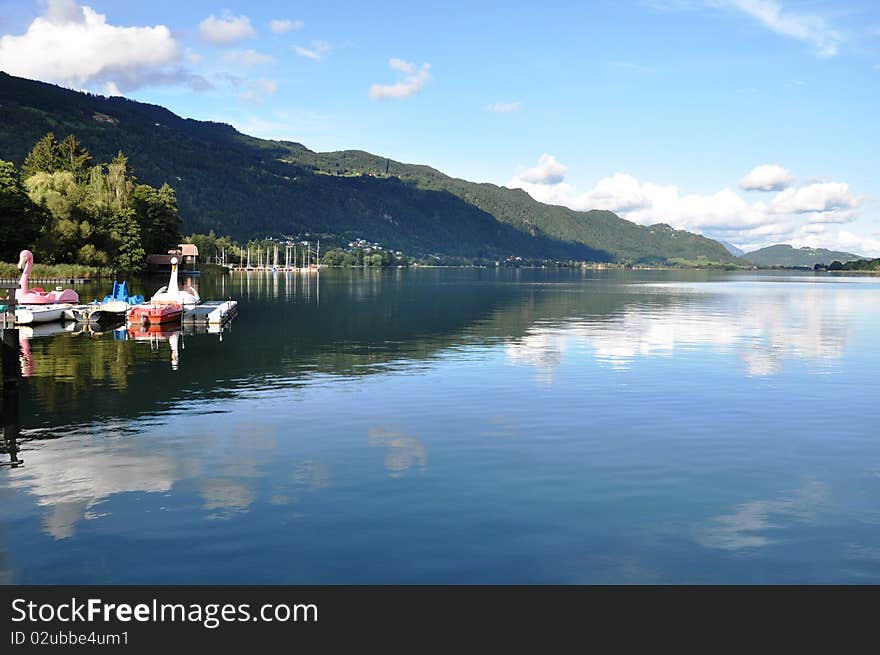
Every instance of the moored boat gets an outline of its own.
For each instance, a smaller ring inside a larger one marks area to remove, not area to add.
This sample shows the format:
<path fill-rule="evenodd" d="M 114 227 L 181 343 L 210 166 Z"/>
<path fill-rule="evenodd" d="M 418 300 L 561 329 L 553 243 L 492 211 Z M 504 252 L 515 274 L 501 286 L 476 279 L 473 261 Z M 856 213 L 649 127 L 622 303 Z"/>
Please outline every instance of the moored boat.
<path fill-rule="evenodd" d="M 126 302 L 119 300 L 109 300 L 111 301 L 98 302 L 70 307 L 65 313 L 65 318 L 85 323 L 95 323 L 116 320 L 124 318 L 128 310 L 133 307 Z"/>
<path fill-rule="evenodd" d="M 19 288 L 15 291 L 15 298 L 19 304 L 37 304 L 74 303 L 79 302 L 79 295 L 71 289 L 63 289 L 57 286 L 56 290 L 47 292 L 41 288 L 29 288 L 29 279 L 33 266 L 33 253 L 28 250 L 23 250 L 20 254 L 18 266 L 22 273 L 19 284 Z"/>
<path fill-rule="evenodd" d="M 183 311 L 183 306 L 178 303 L 170 303 L 148 302 L 134 306 L 128 313 L 128 318 L 129 322 L 135 324 L 139 323 L 144 325 L 148 324 L 152 325 L 165 323 L 180 322 Z"/>
<path fill-rule="evenodd" d="M 198 292 L 190 286 L 186 289 L 180 290 L 178 283 L 178 261 L 175 256 L 171 260 L 172 267 L 168 285 L 159 289 L 151 299 L 151 302 L 169 302 L 178 303 L 182 305 L 191 306 L 198 305 L 201 301 Z"/>
<path fill-rule="evenodd" d="M 45 305 L 36 305 L 18 306 L 15 310 L 15 319 L 17 324 L 25 325 L 39 323 L 47 323 L 61 321 L 64 317 L 66 312 L 71 306 L 67 304 L 49 304 Z"/>

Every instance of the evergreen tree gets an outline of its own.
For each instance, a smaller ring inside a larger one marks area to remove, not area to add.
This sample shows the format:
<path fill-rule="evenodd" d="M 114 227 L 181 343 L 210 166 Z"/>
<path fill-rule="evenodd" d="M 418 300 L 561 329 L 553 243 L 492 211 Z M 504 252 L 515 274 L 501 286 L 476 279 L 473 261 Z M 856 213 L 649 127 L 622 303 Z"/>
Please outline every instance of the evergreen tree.
<path fill-rule="evenodd" d="M 84 180 L 88 174 L 92 161 L 92 157 L 72 133 L 63 141 L 58 144 L 56 150 L 60 168 L 72 173 L 78 181 Z"/>
<path fill-rule="evenodd" d="M 53 173 L 63 167 L 59 150 L 59 145 L 53 132 L 49 132 L 38 141 L 30 152 L 26 157 L 22 169 L 22 176 L 25 180 L 32 175 L 39 172 Z"/>
<path fill-rule="evenodd" d="M 112 229 L 111 234 L 116 246 L 116 254 L 113 263 L 114 267 L 124 271 L 137 270 L 143 267 L 146 254 L 142 245 L 140 228 L 134 210 L 129 208 L 118 210 L 112 217 Z"/>

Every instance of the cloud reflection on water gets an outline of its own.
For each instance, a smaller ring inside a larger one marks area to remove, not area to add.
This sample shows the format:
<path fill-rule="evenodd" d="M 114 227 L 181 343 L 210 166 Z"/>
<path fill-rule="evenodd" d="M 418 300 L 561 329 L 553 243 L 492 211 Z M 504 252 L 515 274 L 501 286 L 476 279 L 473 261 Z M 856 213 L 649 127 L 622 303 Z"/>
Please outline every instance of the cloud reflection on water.
<path fill-rule="evenodd" d="M 16 471 L 16 475 L 9 478 L 9 486 L 26 490 L 36 499 L 36 504 L 49 509 L 43 517 L 44 531 L 56 539 L 63 539 L 73 536 L 76 523 L 82 519 L 89 519 L 99 515 L 91 510 L 114 494 L 134 491 L 152 493 L 169 492 L 179 475 L 178 466 L 173 458 L 142 451 L 134 441 L 120 441 L 109 451 L 106 444 L 98 442 L 79 442 L 74 449 L 57 447 L 58 442 L 51 443 L 51 447 L 42 448 L 33 466 L 28 466 Z"/>
<path fill-rule="evenodd" d="M 777 499 L 751 501 L 738 506 L 732 513 L 719 516 L 712 521 L 697 538 L 698 542 L 706 547 L 732 551 L 765 547 L 778 541 L 771 535 L 779 532 L 792 523 L 808 521 L 827 496 L 828 488 L 824 483 L 813 481 L 805 485 L 791 496 Z"/>
<path fill-rule="evenodd" d="M 639 359 L 671 356 L 678 350 L 708 348 L 718 353 L 735 353 L 743 362 L 748 376 L 770 376 L 782 371 L 786 360 L 798 359 L 820 364 L 842 358 L 852 330 L 852 317 L 867 309 L 862 302 L 876 302 L 876 297 L 837 285 L 786 285 L 786 289 L 777 291 L 771 286 L 743 290 L 732 283 L 727 286 L 704 284 L 694 288 L 664 289 L 666 293 L 677 293 L 673 302 L 665 304 L 642 301 L 627 305 L 619 312 L 608 315 L 536 323 L 520 338 L 511 341 L 505 346 L 509 362 L 536 367 L 540 382 L 552 382 L 553 371 L 561 365 L 570 352 L 588 351 L 594 358 L 616 370 L 627 370 Z"/>
<path fill-rule="evenodd" d="M 387 447 L 384 463 L 390 477 L 399 477 L 406 471 L 414 467 L 418 468 L 419 472 L 424 472 L 427 466 L 427 452 L 424 446 L 418 439 L 404 435 L 396 428 L 379 426 L 369 429 L 369 445 L 375 447 Z"/>

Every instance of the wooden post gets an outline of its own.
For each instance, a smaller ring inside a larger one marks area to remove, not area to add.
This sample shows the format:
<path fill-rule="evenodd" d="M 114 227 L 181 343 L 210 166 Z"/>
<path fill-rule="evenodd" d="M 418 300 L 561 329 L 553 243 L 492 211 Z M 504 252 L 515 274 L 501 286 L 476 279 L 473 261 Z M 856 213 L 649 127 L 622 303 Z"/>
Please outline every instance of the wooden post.
<path fill-rule="evenodd" d="M 6 451 L 9 455 L 11 467 L 18 467 L 23 462 L 18 457 L 18 446 L 17 442 L 20 430 L 19 413 L 19 394 L 18 381 L 21 376 L 20 359 L 19 332 L 15 325 L 14 319 L 16 302 L 15 294 L 18 284 L 7 283 L 0 286 L 7 290 L 8 298 L 5 302 L 7 306 L 3 316 L 2 339 L 2 402 L 3 434 Z"/>

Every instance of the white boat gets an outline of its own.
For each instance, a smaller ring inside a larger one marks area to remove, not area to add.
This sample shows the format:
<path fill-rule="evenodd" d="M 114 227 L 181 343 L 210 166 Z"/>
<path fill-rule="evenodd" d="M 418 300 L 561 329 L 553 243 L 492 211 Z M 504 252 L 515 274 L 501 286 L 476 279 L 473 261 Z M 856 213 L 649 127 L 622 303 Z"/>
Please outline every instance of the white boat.
<path fill-rule="evenodd" d="M 190 285 L 186 289 L 180 290 L 178 283 L 178 261 L 175 256 L 171 260 L 172 267 L 168 285 L 159 289 L 151 299 L 151 303 L 177 303 L 184 306 L 191 306 L 198 305 L 201 301 L 198 293 Z"/>
<path fill-rule="evenodd" d="M 87 323 L 124 318 L 131 306 L 124 301 L 118 300 L 74 306 L 65 311 L 64 317 L 68 319 Z"/>
<path fill-rule="evenodd" d="M 61 321 L 65 316 L 65 312 L 70 309 L 71 305 L 67 304 L 49 304 L 45 305 L 35 305 L 17 306 L 15 311 L 16 323 L 24 325 L 39 323 L 45 323 Z"/>

